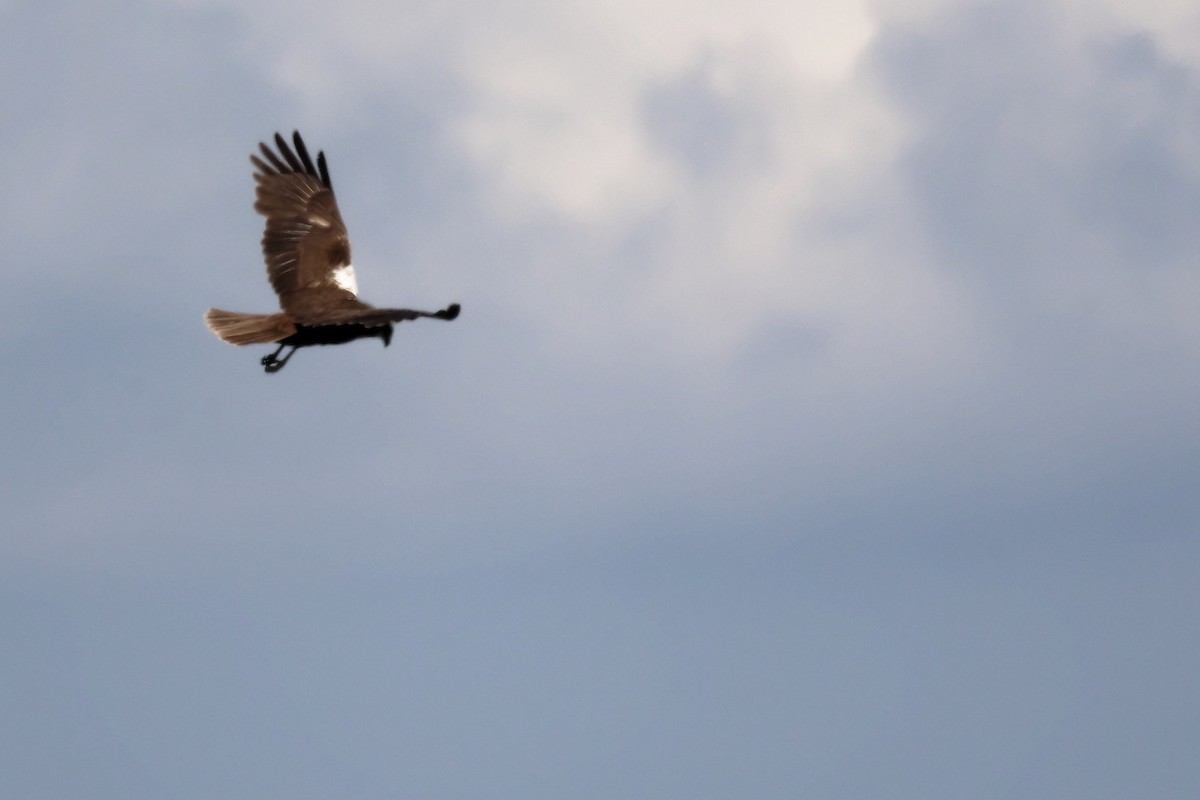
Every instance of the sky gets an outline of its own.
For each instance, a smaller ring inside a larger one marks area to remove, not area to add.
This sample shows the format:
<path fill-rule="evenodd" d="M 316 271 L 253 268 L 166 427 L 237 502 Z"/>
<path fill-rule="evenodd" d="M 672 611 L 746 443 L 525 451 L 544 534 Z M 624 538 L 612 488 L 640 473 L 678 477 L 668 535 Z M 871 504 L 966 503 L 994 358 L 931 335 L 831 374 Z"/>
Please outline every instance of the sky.
<path fill-rule="evenodd" d="M 0 304 L 0 775 L 13 798 L 830 798 L 1194 798 L 1200 795 L 1200 163 L 1200 6 L 1180 0 L 660 0 L 458 0 L 430 3 L 191 0 L 0 0 L 0 237 L 6 286 Z M 404 323 L 386 351 L 375 340 L 301 351 L 280 374 L 262 373 L 263 347 L 230 348 L 203 327 L 207 307 L 271 312 L 248 156 L 261 140 L 296 129 L 325 154 L 353 243 L 361 297 L 378 305 L 464 308 L 458 321 Z"/>

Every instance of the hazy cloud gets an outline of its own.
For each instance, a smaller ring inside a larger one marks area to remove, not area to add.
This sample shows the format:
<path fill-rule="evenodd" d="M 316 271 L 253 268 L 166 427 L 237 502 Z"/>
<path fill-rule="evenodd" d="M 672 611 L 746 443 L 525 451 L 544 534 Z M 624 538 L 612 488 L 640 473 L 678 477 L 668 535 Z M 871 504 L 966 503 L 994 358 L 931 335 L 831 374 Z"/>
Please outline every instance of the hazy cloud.
<path fill-rule="evenodd" d="M 1193 796 L 1200 781 L 1192 746 L 1195 693 L 1198 349 L 1199 54 L 1195 14 L 1170 2 L 639 3 L 340 4 L 189 0 L 111 7 L 0 4 L 0 90 L 5 261 L 1 382 L 0 653 L 0 770 L 21 796 L 169 794 L 188 797 L 471 796 L 1064 797 Z M 216 343 L 200 323 L 206 306 L 270 310 L 247 156 L 258 141 L 295 127 L 328 155 L 366 300 L 424 305 L 462 301 L 459 321 L 402 326 L 389 350 L 363 344 L 305 351 L 280 375 L 263 376 L 255 353 Z"/>

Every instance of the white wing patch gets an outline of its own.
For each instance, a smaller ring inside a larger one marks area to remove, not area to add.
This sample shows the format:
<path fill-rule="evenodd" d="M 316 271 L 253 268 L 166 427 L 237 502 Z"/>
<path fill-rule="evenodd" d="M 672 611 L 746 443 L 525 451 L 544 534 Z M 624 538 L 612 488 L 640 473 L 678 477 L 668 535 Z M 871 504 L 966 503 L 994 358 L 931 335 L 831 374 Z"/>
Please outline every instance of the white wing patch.
<path fill-rule="evenodd" d="M 352 264 L 345 264 L 334 269 L 331 273 L 331 277 L 334 283 L 340 288 L 349 292 L 357 297 L 358 288 L 355 271 Z"/>

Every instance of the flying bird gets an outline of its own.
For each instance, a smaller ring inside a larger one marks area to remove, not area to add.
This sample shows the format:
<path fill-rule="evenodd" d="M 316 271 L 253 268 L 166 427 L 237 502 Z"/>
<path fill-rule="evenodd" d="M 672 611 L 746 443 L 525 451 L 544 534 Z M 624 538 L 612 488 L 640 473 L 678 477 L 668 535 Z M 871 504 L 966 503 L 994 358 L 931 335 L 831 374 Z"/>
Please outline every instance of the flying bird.
<path fill-rule="evenodd" d="M 255 210 L 266 217 L 262 247 L 270 283 L 278 295 L 282 312 L 273 314 L 250 314 L 211 308 L 204 317 L 208 328 L 223 341 L 236 345 L 275 343 L 279 347 L 260 361 L 268 374 L 281 370 L 299 347 L 340 344 L 362 338 L 378 337 L 387 347 L 393 334 L 393 323 L 426 317 L 453 321 L 461 309 L 456 302 L 437 312 L 375 307 L 360 301 L 347 230 L 339 212 L 323 152 L 318 152 L 315 166 L 298 131 L 293 133 L 294 151 L 280 134 L 275 134 L 276 153 L 263 143 L 259 145 L 262 158 L 251 154 L 256 190 Z M 287 356 L 278 357 L 289 346 Z"/>

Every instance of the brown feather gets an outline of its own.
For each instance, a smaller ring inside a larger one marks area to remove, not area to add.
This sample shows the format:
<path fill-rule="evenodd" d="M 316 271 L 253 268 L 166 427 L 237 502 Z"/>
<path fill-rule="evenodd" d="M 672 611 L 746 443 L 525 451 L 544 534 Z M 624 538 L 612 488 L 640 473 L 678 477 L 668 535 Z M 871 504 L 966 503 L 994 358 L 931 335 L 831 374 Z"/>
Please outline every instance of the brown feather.
<path fill-rule="evenodd" d="M 205 321 L 208 328 L 223 341 L 236 345 L 271 343 L 277 342 L 295 333 L 296 325 L 286 312 L 268 315 L 234 312 L 213 308 L 205 314 Z"/>
<path fill-rule="evenodd" d="M 349 238 L 332 190 L 328 188 L 323 153 L 317 157 L 322 169 L 315 168 L 301 137 L 295 136 L 297 156 L 280 134 L 275 136 L 278 155 L 262 143 L 260 149 L 267 162 L 251 155 L 251 160 L 257 169 L 255 210 L 267 217 L 262 244 L 269 279 L 280 299 L 281 307 L 303 324 L 320 321 L 323 305 L 335 309 L 354 299 L 354 294 L 337 285 L 333 277 L 334 270 L 352 263 Z"/>

